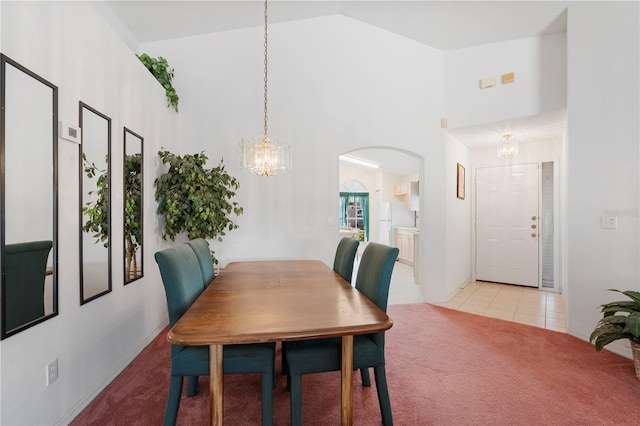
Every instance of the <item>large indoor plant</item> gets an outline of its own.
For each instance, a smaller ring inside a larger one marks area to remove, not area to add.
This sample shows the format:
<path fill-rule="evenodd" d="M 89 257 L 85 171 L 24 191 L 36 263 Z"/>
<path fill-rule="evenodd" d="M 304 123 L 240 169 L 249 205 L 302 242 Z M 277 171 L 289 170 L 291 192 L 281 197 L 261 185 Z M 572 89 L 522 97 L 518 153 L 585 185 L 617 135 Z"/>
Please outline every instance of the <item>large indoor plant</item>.
<path fill-rule="evenodd" d="M 629 339 L 633 354 L 636 375 L 640 380 L 640 292 L 634 291 L 622 291 L 614 289 L 610 289 L 610 291 L 616 291 L 626 296 L 631 300 L 615 301 L 601 305 L 601 311 L 603 315 L 590 337 L 590 341 L 595 343 L 596 350 L 600 350 L 606 345 L 616 340 L 623 339 Z"/>
<path fill-rule="evenodd" d="M 201 238 L 221 241 L 226 232 L 238 228 L 231 215 L 239 216 L 244 211 L 233 199 L 239 186 L 238 180 L 227 173 L 222 159 L 217 167 L 209 169 L 205 168 L 208 157 L 202 152 L 192 155 L 179 156 L 162 149 L 158 154 L 164 164 L 168 166 L 168 170 L 155 180 L 155 198 L 158 203 L 157 212 L 164 217 L 163 239 L 175 240 L 176 235 L 186 232 L 189 239 Z M 213 261 L 218 262 L 212 252 Z"/>
<path fill-rule="evenodd" d="M 164 57 L 160 56 L 157 58 L 150 57 L 148 54 L 144 53 L 140 55 L 136 55 L 138 58 L 146 67 L 163 87 L 165 91 L 167 99 L 167 106 L 173 107 L 177 113 L 178 111 L 178 104 L 179 98 L 175 90 L 172 85 L 172 80 L 174 76 L 174 69 L 169 66 L 168 62 Z"/>

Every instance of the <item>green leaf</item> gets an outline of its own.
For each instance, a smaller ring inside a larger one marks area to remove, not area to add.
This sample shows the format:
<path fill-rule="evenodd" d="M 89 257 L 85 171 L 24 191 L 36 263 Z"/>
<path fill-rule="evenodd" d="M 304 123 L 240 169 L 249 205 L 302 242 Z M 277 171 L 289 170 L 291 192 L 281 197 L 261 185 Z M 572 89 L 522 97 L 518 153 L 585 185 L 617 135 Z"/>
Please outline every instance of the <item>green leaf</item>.
<path fill-rule="evenodd" d="M 232 213 L 237 217 L 242 213 L 242 209 L 233 199 L 236 194 L 234 190 L 239 186 L 236 179 L 228 175 L 224 168 L 222 159 L 217 167 L 210 169 L 204 168 L 208 157 L 202 152 L 191 155 L 178 156 L 161 149 L 158 154 L 164 164 L 168 167 L 167 171 L 155 179 L 155 198 L 158 203 L 157 214 L 165 216 L 163 235 L 174 236 L 186 232 L 189 238 L 202 238 L 222 241 L 225 229 L 237 229 L 238 225 L 233 222 Z"/>
<path fill-rule="evenodd" d="M 179 98 L 176 93 L 176 92 L 171 83 L 174 75 L 174 71 L 173 68 L 169 67 L 168 61 L 163 57 L 153 58 L 144 52 L 142 55 L 136 55 L 139 59 L 157 80 L 165 90 L 165 94 L 167 98 L 167 107 L 173 107 L 176 112 L 178 112 L 178 104 Z"/>

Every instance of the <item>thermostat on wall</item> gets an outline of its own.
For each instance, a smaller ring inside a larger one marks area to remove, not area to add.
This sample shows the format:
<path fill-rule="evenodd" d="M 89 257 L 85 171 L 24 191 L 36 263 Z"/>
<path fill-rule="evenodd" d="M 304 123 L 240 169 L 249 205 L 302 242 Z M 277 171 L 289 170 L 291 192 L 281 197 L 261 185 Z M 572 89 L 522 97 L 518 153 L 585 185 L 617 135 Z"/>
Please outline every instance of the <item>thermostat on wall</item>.
<path fill-rule="evenodd" d="M 81 129 L 78 127 L 70 124 L 66 122 L 60 121 L 59 124 L 59 129 L 60 137 L 75 143 L 80 144 L 81 140 Z"/>

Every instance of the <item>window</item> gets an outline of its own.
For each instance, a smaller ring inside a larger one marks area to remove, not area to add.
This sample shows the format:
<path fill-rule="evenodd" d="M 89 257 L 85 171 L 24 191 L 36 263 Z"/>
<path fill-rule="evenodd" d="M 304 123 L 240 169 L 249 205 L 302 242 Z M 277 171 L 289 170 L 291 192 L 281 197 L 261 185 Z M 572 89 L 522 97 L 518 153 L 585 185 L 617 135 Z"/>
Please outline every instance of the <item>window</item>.
<path fill-rule="evenodd" d="M 360 192 L 340 192 L 340 210 L 341 226 L 362 230 L 360 239 L 364 241 L 369 241 L 369 194 Z"/>

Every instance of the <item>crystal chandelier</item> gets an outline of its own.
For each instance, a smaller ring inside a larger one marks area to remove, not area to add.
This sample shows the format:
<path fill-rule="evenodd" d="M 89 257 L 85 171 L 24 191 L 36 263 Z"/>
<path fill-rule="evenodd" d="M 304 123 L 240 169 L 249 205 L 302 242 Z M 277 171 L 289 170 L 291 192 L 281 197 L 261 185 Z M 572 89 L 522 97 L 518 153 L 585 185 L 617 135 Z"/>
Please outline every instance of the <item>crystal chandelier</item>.
<path fill-rule="evenodd" d="M 497 144 L 497 156 L 502 159 L 512 159 L 518 155 L 518 143 L 516 139 L 516 141 L 512 140 L 512 134 L 503 134 L 503 140 L 499 140 Z"/>
<path fill-rule="evenodd" d="M 281 142 L 280 138 L 268 136 L 267 98 L 268 78 L 268 49 L 267 0 L 265 0 L 264 5 L 264 134 L 248 142 L 242 141 L 239 147 L 239 157 L 240 167 L 249 171 L 259 176 L 273 176 L 283 172 L 289 171 L 291 167 L 291 147 Z"/>

